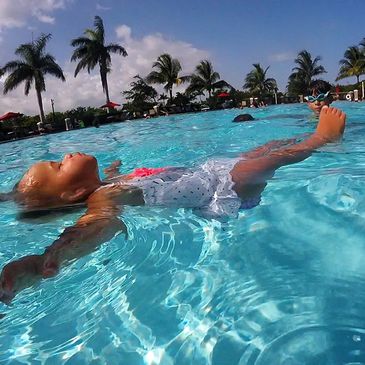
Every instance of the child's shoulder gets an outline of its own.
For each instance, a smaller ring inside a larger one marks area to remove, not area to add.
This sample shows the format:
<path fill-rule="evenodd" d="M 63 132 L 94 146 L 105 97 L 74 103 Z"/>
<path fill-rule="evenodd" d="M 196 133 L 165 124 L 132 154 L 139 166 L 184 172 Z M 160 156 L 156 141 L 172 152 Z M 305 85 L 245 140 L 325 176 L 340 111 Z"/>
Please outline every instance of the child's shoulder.
<path fill-rule="evenodd" d="M 118 182 L 115 182 L 111 183 L 105 184 L 101 186 L 93 192 L 90 195 L 87 200 L 88 204 L 100 201 L 104 199 L 113 198 L 111 197 L 117 196 L 123 191 L 127 190 L 128 188 L 124 184 L 116 183 Z"/>

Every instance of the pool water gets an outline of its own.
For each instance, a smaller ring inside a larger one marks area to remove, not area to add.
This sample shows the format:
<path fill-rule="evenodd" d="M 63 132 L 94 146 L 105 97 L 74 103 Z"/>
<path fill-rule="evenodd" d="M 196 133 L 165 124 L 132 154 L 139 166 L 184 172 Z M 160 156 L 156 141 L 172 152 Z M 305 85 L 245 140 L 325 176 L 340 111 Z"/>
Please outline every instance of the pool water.
<path fill-rule="evenodd" d="M 128 240 L 122 234 L 104 244 L 95 252 L 65 267 L 57 277 L 41 281 L 17 295 L 9 307 L 0 302 L 0 364 L 87 364 L 170 365 L 175 364 L 254 365 L 272 365 L 365 364 L 365 103 L 334 103 L 349 115 L 344 141 L 323 147 L 305 161 L 279 169 L 266 187 L 259 206 L 239 213 L 239 217 L 225 222 L 196 217 L 189 209 L 129 207 L 124 210 L 123 219 L 129 230 Z M 66 153 L 78 151 L 95 154 L 102 169 L 117 159 L 122 159 L 125 173 L 135 167 L 184 166 L 196 165 L 213 156 L 230 157 L 273 139 L 288 138 L 313 131 L 316 124 L 304 104 L 272 106 L 249 111 L 258 121 L 232 124 L 234 116 L 247 111 L 229 110 L 171 116 L 154 119 L 127 122 L 39 137 L 0 145 L 0 191 L 8 191 L 34 161 L 59 159 Z M 0 266 L 26 255 L 41 254 L 66 227 L 72 225 L 82 212 L 73 211 L 47 219 L 18 220 L 16 207 L 12 202 L 1 203 L 0 225 L 1 237 Z"/>

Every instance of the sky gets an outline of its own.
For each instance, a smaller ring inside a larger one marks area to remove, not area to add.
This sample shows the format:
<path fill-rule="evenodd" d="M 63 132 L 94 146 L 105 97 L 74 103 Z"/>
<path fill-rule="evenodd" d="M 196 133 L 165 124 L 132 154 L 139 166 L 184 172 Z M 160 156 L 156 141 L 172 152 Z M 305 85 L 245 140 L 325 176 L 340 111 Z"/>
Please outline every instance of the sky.
<path fill-rule="evenodd" d="M 47 45 L 47 51 L 53 55 L 65 73 L 66 83 L 51 77 L 46 77 L 46 92 L 42 95 L 46 114 L 51 111 L 51 98 L 57 111 L 63 111 L 79 106 L 101 106 L 105 101 L 97 68 L 89 75 L 86 70 L 74 77 L 75 63 L 70 61 L 73 50 L 69 41 L 82 35 L 85 28 L 92 28 L 95 14 L 103 18 L 106 35 L 106 43 L 118 43 L 128 51 L 128 57 L 112 56 L 112 71 L 108 77 L 111 100 L 122 104 L 125 100 L 120 92 L 128 89 L 134 75 L 146 76 L 151 70 L 152 64 L 161 53 L 168 53 L 180 60 L 183 69 L 181 75 L 190 74 L 201 60 L 209 58 L 220 77 L 242 91 L 245 77 L 253 68 L 252 63 L 259 63 L 265 68 L 270 66 L 266 76 L 276 78 L 280 91 L 284 92 L 298 52 L 305 49 L 314 57 L 320 56 L 327 73 L 320 77 L 334 84 L 339 68 L 339 62 L 348 46 L 357 45 L 365 36 L 364 26 L 365 0 L 224 0 L 25 0 L 0 0 L 0 67 L 17 58 L 13 51 L 21 44 L 30 42 L 41 34 L 52 33 L 52 38 Z M 1 94 L 4 77 L 0 79 L 0 115 L 11 110 L 33 115 L 39 112 L 34 88 L 25 97 L 23 85 L 5 95 Z M 342 80 L 343 84 L 355 82 L 355 78 Z"/>

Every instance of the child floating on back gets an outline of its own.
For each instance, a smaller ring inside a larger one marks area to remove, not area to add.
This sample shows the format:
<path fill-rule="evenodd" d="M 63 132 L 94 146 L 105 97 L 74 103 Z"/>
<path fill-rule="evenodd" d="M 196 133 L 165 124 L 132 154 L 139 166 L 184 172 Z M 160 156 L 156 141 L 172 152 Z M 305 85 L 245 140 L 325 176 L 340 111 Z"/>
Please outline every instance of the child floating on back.
<path fill-rule="evenodd" d="M 127 233 L 127 229 L 121 219 L 121 213 L 124 205 L 152 205 L 191 208 L 199 215 L 216 218 L 236 216 L 240 209 L 249 209 L 260 203 L 261 194 L 270 178 L 274 175 L 276 168 L 302 161 L 310 156 L 314 150 L 328 143 L 338 140 L 344 132 L 346 115 L 336 108 L 323 108 L 320 114 L 319 122 L 315 132 L 301 142 L 273 141 L 251 151 L 242 154 L 234 159 L 219 159 L 209 160 L 197 168 L 183 167 L 140 168 L 127 175 L 118 175 L 119 163 L 115 163 L 107 171 L 108 179 L 104 181 L 100 179 L 96 157 L 80 153 L 67 154 L 62 161 L 46 161 L 37 163 L 30 168 L 15 187 L 11 195 L 25 210 L 36 210 L 58 208 L 76 204 L 85 203 L 86 211 L 72 227 L 66 228 L 59 238 L 46 248 L 43 254 L 27 256 L 9 263 L 3 268 L 0 278 L 0 300 L 9 304 L 16 293 L 39 280 L 56 275 L 62 266 L 77 258 L 92 252 L 101 244 L 121 232 Z"/>

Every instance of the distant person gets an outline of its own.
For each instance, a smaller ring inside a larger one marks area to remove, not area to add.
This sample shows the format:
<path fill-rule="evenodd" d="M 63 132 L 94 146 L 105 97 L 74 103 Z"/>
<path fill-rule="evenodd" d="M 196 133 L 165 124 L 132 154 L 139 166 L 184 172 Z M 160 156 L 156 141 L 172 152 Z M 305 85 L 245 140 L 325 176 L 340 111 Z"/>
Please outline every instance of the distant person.
<path fill-rule="evenodd" d="M 72 205 L 85 204 L 87 209 L 74 225 L 65 229 L 59 237 L 39 255 L 30 255 L 8 263 L 3 269 L 0 276 L 0 301 L 10 303 L 16 293 L 42 279 L 55 276 L 64 265 L 95 250 L 104 242 L 108 241 L 121 232 L 127 233 L 127 227 L 120 218 L 124 206 L 156 206 L 178 208 L 190 208 L 197 214 L 209 218 L 236 217 L 240 209 L 251 209 L 260 203 L 261 195 L 269 180 L 278 168 L 305 160 L 317 149 L 328 143 L 339 140 L 344 132 L 346 115 L 338 109 L 328 108 L 322 110 L 316 131 L 300 142 L 273 141 L 233 158 L 213 158 L 196 167 L 181 167 L 139 168 L 128 174 L 119 174 L 120 162 L 116 162 L 106 171 L 107 179 L 100 180 L 96 157 L 80 153 L 67 154 L 62 161 L 45 161 L 34 164 L 14 187 L 11 198 L 28 211 L 48 211 Z"/>
<path fill-rule="evenodd" d="M 241 114 L 237 116 L 233 119 L 234 124 L 235 123 L 251 121 L 255 120 L 251 114 Z"/>
<path fill-rule="evenodd" d="M 96 128 L 99 128 L 100 127 L 100 123 L 99 118 L 98 116 L 95 116 L 93 120 L 92 125 L 93 126 Z"/>
<path fill-rule="evenodd" d="M 239 103 L 239 105 L 238 105 L 240 109 L 242 109 L 246 107 L 247 107 L 247 102 L 245 101 L 241 101 L 243 102 Z"/>
<path fill-rule="evenodd" d="M 310 85 L 310 94 L 304 98 L 307 102 L 309 108 L 314 112 L 317 117 L 320 113 L 323 107 L 328 107 L 332 103 L 333 99 L 330 93 L 331 88 L 331 84 L 326 81 L 322 80 L 314 80 Z"/>

